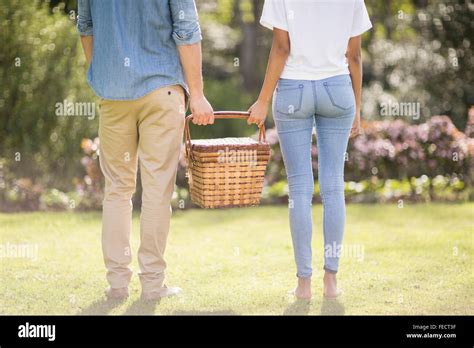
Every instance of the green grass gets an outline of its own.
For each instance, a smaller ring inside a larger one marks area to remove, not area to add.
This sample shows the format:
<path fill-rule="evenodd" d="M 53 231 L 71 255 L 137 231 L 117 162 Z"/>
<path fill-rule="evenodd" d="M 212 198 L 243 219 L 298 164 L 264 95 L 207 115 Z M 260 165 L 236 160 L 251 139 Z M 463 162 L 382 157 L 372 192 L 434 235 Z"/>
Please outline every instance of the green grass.
<path fill-rule="evenodd" d="M 103 294 L 106 284 L 100 244 L 100 213 L 42 213 L 0 214 L 0 245 L 27 243 L 38 246 L 38 257 L 36 261 L 24 258 L 0 258 L 0 314 L 308 314 L 474 314 L 474 281 L 472 263 L 473 204 L 432 204 L 427 205 L 407 205 L 400 209 L 393 205 L 348 205 L 345 244 L 364 246 L 364 258 L 348 257 L 341 259 L 339 282 L 345 293 L 339 301 L 323 301 L 321 294 L 322 260 L 321 205 L 314 206 L 314 269 L 313 286 L 314 298 L 309 304 L 294 301 L 287 293 L 295 284 L 295 270 L 286 207 L 261 207 L 244 209 L 179 211 L 174 214 L 166 255 L 168 263 L 167 284 L 181 286 L 185 290 L 180 297 L 163 299 L 160 303 L 140 302 L 140 287 L 136 273 L 132 279 L 130 298 L 125 302 L 106 301 Z M 134 216 L 133 251 L 138 247 L 138 216 Z M 135 252 L 132 269 L 138 270 Z"/>

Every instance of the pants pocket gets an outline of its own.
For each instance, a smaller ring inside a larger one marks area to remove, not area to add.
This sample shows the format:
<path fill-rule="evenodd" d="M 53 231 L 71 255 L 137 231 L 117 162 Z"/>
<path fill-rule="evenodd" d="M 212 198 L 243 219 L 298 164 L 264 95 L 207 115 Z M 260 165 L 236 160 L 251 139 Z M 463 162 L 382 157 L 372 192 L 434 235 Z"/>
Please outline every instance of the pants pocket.
<path fill-rule="evenodd" d="M 99 109 L 100 109 L 105 99 L 101 97 L 99 97 L 97 101 L 97 105 Z"/>
<path fill-rule="evenodd" d="M 327 93 L 331 101 L 332 105 L 343 110 L 347 110 L 354 106 L 355 101 L 354 92 L 352 86 L 351 80 L 348 81 L 324 82 L 324 86 Z"/>
<path fill-rule="evenodd" d="M 292 115 L 298 112 L 301 108 L 304 85 L 299 83 L 287 83 L 283 84 L 279 83 L 279 85 L 276 90 L 276 97 L 275 106 L 276 116 L 278 119 L 278 114 L 283 115 Z"/>

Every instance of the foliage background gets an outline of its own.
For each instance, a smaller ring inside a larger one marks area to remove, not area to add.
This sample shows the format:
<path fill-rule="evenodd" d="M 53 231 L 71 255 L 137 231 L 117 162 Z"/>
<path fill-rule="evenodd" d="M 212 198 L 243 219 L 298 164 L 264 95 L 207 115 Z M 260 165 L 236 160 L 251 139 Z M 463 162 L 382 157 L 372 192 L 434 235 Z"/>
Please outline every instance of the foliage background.
<path fill-rule="evenodd" d="M 353 181 L 347 189 L 349 196 L 363 194 L 365 189 L 372 192 L 362 200 L 379 200 L 387 195 L 383 193 L 388 187 L 396 186 L 388 196 L 397 198 L 395 191 L 405 190 L 408 198 L 417 193 L 416 180 L 426 184 L 427 199 L 436 198 L 434 191 L 438 184 L 439 192 L 458 192 L 451 199 L 473 199 L 469 192 L 472 180 L 472 144 L 474 111 L 468 120 L 469 109 L 474 103 L 472 39 L 474 35 L 474 4 L 469 0 L 365 0 L 375 28 L 364 35 L 364 98 L 363 113 L 365 134 L 351 144 L 349 151 L 348 180 Z M 94 102 L 95 98 L 85 80 L 86 67 L 75 26 L 76 0 L 3 0 L 0 4 L 0 86 L 0 210 L 24 210 L 73 208 L 77 205 L 85 209 L 96 208 L 100 205 L 101 179 L 97 161 L 97 116 L 93 121 L 83 117 L 59 117 L 55 115 L 55 104 L 64 100 Z M 206 94 L 216 110 L 246 110 L 256 97 L 264 74 L 272 33 L 258 24 L 264 0 L 198 0 L 198 6 L 203 34 L 204 73 Z M 265 193 L 271 203 L 285 200 L 284 174 L 278 143 L 275 138 L 273 163 Z M 198 138 L 253 134 L 255 130 L 238 121 L 221 122 L 211 127 L 193 127 L 193 136 Z M 406 118 L 385 118 L 380 115 L 380 103 L 389 102 L 420 102 L 423 114 L 418 120 Z M 186 199 L 186 183 L 182 167 L 179 174 L 176 198 Z M 270 116 L 266 124 L 271 136 L 273 123 Z M 454 152 L 461 157 L 461 161 L 453 161 Z M 139 206 L 139 189 L 135 199 Z M 439 119 L 435 115 L 447 115 Z"/>

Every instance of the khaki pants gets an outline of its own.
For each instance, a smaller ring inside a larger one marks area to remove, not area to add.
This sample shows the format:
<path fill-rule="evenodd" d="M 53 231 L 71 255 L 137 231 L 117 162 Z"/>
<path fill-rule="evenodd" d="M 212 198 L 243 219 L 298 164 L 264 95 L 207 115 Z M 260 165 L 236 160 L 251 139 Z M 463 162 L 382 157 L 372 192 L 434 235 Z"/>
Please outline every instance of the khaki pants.
<path fill-rule="evenodd" d="M 102 244 L 104 260 L 107 271 L 107 280 L 112 288 L 127 287 L 132 275 L 131 262 L 130 238 L 132 215 L 132 196 L 136 188 L 136 180 L 138 157 L 140 161 L 140 171 L 143 190 L 140 223 L 140 246 L 138 252 L 140 271 L 139 275 L 143 291 L 147 292 L 163 287 L 165 265 L 164 254 L 171 217 L 171 209 L 170 202 L 173 194 L 184 125 L 185 96 L 181 86 L 170 86 L 158 89 L 147 95 L 136 100 L 122 101 L 104 100 L 100 102 L 100 123 L 99 128 L 101 169 L 105 177 L 105 190 L 103 204 Z"/>

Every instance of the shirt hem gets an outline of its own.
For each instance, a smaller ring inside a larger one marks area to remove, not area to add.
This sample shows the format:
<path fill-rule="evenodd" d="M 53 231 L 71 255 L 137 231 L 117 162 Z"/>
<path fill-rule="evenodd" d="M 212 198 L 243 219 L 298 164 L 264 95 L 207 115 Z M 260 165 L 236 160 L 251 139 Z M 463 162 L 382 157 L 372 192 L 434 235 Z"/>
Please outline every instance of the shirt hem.
<path fill-rule="evenodd" d="M 361 35 L 373 28 L 373 25 L 371 24 L 368 25 L 358 30 L 353 31 L 351 34 L 351 38 L 354 37 L 360 36 Z"/>
<path fill-rule="evenodd" d="M 299 80 L 309 80 L 313 81 L 317 80 L 321 80 L 329 78 L 340 75 L 349 75 L 350 73 L 349 69 L 348 68 L 335 71 L 322 73 L 296 72 L 294 71 L 290 72 L 286 72 L 284 71 L 281 76 L 282 79 Z"/>
<path fill-rule="evenodd" d="M 153 92 L 158 89 L 170 86 L 176 85 L 180 85 L 184 90 L 187 98 L 189 95 L 189 91 L 187 85 L 182 81 L 172 81 L 168 83 L 163 84 L 159 84 L 150 88 L 147 88 L 145 92 L 135 95 L 131 97 L 115 97 L 103 95 L 103 94 L 98 92 L 90 82 L 88 79 L 88 84 L 93 91 L 98 97 L 106 100 L 119 101 L 131 101 L 139 99 Z"/>
<path fill-rule="evenodd" d="M 260 20 L 260 24 L 265 27 L 271 30 L 272 30 L 275 28 L 286 31 L 288 31 L 288 27 L 284 25 L 281 23 L 277 23 L 273 21 L 266 18 L 261 18 Z"/>

